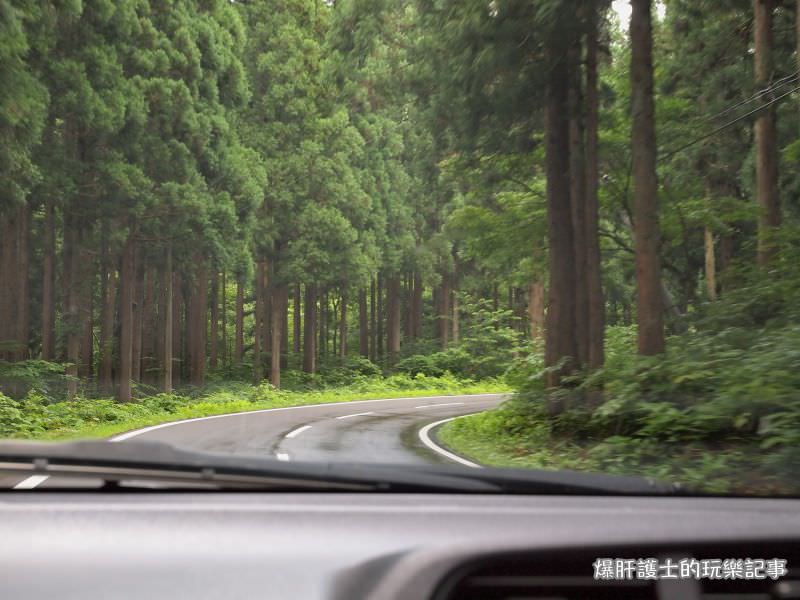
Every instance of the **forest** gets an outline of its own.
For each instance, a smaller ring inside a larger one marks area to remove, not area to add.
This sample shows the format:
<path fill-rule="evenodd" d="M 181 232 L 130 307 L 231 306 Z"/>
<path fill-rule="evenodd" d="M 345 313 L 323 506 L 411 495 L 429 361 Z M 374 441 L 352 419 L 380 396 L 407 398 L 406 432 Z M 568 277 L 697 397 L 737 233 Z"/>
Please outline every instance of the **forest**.
<path fill-rule="evenodd" d="M 450 423 L 440 436 L 447 445 L 488 465 L 602 470 L 670 477 L 720 490 L 784 490 L 800 456 L 800 0 L 631 0 L 630 24 L 622 22 L 607 0 L 0 0 L 0 435 L 44 438 L 83 431 L 88 424 L 158 420 L 218 411 L 247 399 L 353 387 L 363 395 L 387 389 L 514 390 L 514 399 L 499 409 Z"/>

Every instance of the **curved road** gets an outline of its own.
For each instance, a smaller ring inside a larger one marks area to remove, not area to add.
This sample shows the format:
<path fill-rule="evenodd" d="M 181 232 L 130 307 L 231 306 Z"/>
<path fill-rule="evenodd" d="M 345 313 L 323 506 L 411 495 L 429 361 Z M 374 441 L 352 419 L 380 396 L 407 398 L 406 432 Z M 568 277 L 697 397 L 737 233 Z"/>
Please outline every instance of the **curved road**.
<path fill-rule="evenodd" d="M 210 417 L 163 424 L 118 435 L 111 441 L 122 442 L 129 439 L 159 441 L 183 448 L 200 451 L 269 456 L 285 461 L 408 463 L 446 463 L 452 460 L 446 453 L 427 446 L 419 432 L 428 425 L 454 417 L 483 411 L 496 407 L 506 398 L 507 394 L 473 395 L 424 397 L 370 400 L 263 410 Z M 28 488 L 51 483 L 39 475 L 11 484 Z"/>

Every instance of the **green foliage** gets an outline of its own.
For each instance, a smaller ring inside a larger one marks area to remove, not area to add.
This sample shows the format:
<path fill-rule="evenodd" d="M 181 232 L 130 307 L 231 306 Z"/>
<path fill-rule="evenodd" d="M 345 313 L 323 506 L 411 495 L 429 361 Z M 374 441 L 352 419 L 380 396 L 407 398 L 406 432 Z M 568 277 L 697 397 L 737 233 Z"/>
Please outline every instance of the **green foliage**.
<path fill-rule="evenodd" d="M 42 395 L 50 401 L 54 401 L 62 396 L 66 384 L 65 365 L 39 360 L 31 360 L 16 362 L 9 362 L 0 360 L 0 392 L 16 398 L 20 398 L 33 391 Z"/>

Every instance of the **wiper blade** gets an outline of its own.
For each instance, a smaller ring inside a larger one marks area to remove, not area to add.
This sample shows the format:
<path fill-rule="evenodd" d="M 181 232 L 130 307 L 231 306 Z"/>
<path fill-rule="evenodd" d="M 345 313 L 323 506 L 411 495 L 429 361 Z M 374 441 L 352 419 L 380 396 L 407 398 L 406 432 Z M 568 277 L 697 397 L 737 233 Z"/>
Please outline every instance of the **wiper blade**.
<path fill-rule="evenodd" d="M 60 443 L 17 441 L 0 442 L 0 472 L 28 475 L 100 479 L 106 482 L 162 482 L 171 486 L 205 484 L 225 489 L 230 488 L 265 489 L 285 491 L 306 490 L 333 491 L 498 493 L 501 489 L 493 483 L 419 471 L 390 468 L 382 465 L 360 464 L 285 462 L 263 457 L 206 453 L 183 450 L 161 442 L 126 442 L 122 444 L 105 441 L 87 441 Z"/>

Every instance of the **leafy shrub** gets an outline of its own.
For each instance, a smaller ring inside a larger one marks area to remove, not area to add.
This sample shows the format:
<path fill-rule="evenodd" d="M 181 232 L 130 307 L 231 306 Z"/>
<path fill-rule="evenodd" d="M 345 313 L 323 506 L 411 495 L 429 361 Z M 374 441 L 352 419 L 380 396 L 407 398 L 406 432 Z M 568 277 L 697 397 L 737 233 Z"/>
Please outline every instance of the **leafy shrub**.
<path fill-rule="evenodd" d="M 0 392 L 15 398 L 23 398 L 30 392 L 34 390 L 45 396 L 51 401 L 55 401 L 63 396 L 66 390 L 67 378 L 64 365 L 41 360 L 31 360 L 16 362 L 8 362 L 0 360 Z"/>

